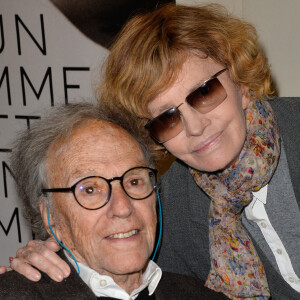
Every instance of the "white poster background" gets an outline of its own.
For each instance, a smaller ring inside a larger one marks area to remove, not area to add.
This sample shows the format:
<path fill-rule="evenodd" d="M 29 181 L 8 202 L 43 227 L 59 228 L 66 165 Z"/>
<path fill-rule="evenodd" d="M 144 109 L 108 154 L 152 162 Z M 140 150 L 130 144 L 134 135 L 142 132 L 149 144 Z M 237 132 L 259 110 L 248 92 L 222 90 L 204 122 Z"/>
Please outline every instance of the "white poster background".
<path fill-rule="evenodd" d="M 0 265 L 8 265 L 8 256 L 15 256 L 16 250 L 27 243 L 32 237 L 31 232 L 22 216 L 22 206 L 16 195 L 13 179 L 9 171 L 9 156 L 11 152 L 11 143 L 14 139 L 18 130 L 26 129 L 32 122 L 38 122 L 43 115 L 43 111 L 47 111 L 57 104 L 65 102 L 65 95 L 67 90 L 69 103 L 78 101 L 84 98 L 93 98 L 93 88 L 100 80 L 100 66 L 108 55 L 108 51 L 86 37 L 66 19 L 62 13 L 48 0 L 0 0 L 0 27 L 3 31 L 3 36 L 0 29 Z M 53 103 L 51 103 L 51 88 L 53 92 Z M 44 78 L 46 82 L 41 90 Z M 22 77 L 24 89 L 22 93 Z M 52 79 L 52 88 L 49 86 Z M 11 102 L 9 104 L 9 93 Z"/>

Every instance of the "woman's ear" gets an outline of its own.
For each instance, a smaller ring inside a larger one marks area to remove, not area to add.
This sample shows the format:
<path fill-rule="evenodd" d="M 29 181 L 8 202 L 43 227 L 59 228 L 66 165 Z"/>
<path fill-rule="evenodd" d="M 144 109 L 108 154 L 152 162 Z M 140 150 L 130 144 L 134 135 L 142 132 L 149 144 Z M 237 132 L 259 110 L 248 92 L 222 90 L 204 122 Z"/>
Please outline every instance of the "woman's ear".
<path fill-rule="evenodd" d="M 50 229 L 50 224 L 53 231 L 59 240 L 61 240 L 60 233 L 55 224 L 54 219 L 52 216 L 51 212 L 50 214 L 50 209 L 49 205 L 48 200 L 44 199 L 39 205 L 39 207 L 44 225 L 47 231 L 50 236 L 54 236 L 53 235 Z M 49 218 L 49 222 L 48 220 Z"/>
<path fill-rule="evenodd" d="M 247 109 L 249 104 L 251 100 L 250 99 L 249 92 L 249 88 L 244 85 L 241 86 L 242 100 L 242 106 L 244 110 Z"/>

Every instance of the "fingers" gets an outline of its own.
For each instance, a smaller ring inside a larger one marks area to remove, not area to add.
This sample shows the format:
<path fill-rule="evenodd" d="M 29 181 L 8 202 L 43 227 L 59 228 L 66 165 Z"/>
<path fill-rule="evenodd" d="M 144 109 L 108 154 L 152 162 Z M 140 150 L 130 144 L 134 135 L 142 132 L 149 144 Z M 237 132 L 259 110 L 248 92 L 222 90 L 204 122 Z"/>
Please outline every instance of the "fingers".
<path fill-rule="evenodd" d="M 61 248 L 59 244 L 57 242 L 53 237 L 49 237 L 45 242 L 45 246 L 50 250 L 53 250 L 51 251 L 56 252 L 60 250 Z"/>
<path fill-rule="evenodd" d="M 20 258 L 16 258 L 12 261 L 11 265 L 12 269 L 28 278 L 29 280 L 36 281 L 40 280 L 41 276 L 40 272 L 35 269 L 24 260 L 25 259 Z"/>
<path fill-rule="evenodd" d="M 52 279 L 59 282 L 70 275 L 70 269 L 67 263 L 60 258 L 54 251 L 58 251 L 60 248 L 57 244 L 54 239 L 49 239 L 45 242 L 41 241 L 30 241 L 25 247 L 21 248 L 17 251 L 17 257 L 11 262 L 11 267 L 16 271 L 33 281 L 37 281 L 42 277 L 39 271 L 32 267 L 33 266 L 41 271 L 46 273 Z"/>
<path fill-rule="evenodd" d="M 2 274 L 8 271 L 12 270 L 13 269 L 4 266 L 0 266 L 0 274 Z"/>

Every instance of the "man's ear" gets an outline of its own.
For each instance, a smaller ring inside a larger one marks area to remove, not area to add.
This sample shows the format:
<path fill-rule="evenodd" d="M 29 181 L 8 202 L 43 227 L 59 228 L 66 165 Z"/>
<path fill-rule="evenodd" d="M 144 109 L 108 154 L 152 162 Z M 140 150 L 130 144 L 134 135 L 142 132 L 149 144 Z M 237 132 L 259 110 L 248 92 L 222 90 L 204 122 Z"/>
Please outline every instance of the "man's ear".
<path fill-rule="evenodd" d="M 51 211 L 49 206 L 50 206 L 47 199 L 44 199 L 39 205 L 39 207 L 44 225 L 47 231 L 50 236 L 54 236 L 53 235 L 50 229 L 49 223 L 50 221 L 50 224 L 52 229 L 58 239 L 61 240 L 60 233 L 55 224 L 54 219 L 50 211 Z M 49 222 L 48 221 L 47 213 L 49 216 Z"/>
<path fill-rule="evenodd" d="M 247 86 L 243 85 L 241 86 L 242 98 L 242 104 L 243 110 L 247 109 L 250 102 L 251 101 L 249 93 L 249 88 Z"/>

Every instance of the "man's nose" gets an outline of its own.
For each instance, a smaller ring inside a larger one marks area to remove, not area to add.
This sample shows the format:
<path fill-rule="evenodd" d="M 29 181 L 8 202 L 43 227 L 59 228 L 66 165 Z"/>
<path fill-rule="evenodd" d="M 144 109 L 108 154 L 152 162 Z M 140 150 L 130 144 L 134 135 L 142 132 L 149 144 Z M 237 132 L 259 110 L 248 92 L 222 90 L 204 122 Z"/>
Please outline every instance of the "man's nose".
<path fill-rule="evenodd" d="M 204 114 L 202 114 L 187 104 L 183 106 L 182 106 L 180 110 L 181 112 L 181 116 L 183 123 L 186 136 L 201 136 L 203 133 L 205 129 L 211 122 L 211 120 Z"/>
<path fill-rule="evenodd" d="M 116 181 L 117 182 L 112 183 L 112 189 L 110 201 L 109 200 L 110 207 L 108 211 L 110 217 L 114 217 L 125 218 L 129 217 L 133 212 L 134 210 L 132 203 L 133 200 L 126 194 L 121 185 L 120 182 Z"/>

